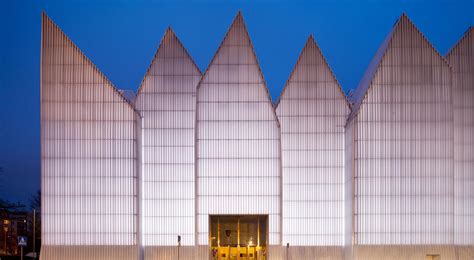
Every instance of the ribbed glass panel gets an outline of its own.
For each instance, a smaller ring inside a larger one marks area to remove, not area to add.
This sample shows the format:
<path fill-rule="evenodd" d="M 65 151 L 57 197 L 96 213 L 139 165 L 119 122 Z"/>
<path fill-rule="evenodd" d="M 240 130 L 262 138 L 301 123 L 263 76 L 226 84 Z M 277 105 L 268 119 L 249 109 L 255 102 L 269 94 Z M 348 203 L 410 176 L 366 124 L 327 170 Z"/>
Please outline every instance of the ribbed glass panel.
<path fill-rule="evenodd" d="M 354 231 L 353 233 L 354 223 L 354 178 L 355 174 L 354 169 L 354 158 L 355 154 L 354 149 L 355 145 L 354 140 L 354 131 L 356 123 L 356 120 L 352 120 L 346 125 L 345 130 L 345 164 L 344 187 L 344 242 L 346 259 L 351 259 L 353 239 Z"/>
<path fill-rule="evenodd" d="M 433 48 L 407 17 L 403 15 L 395 26 L 381 60 L 374 74 L 369 87 L 356 118 L 354 158 L 355 168 L 355 235 L 357 244 L 447 244 L 453 242 L 453 193 L 453 112 L 451 102 L 451 71 L 445 61 Z"/>
<path fill-rule="evenodd" d="M 154 245 L 176 245 L 177 235 L 182 235 L 182 245 L 195 245 L 195 125 L 196 89 L 201 75 L 199 70 L 173 32 L 168 29 L 139 90 L 136 101 L 136 107 L 143 118 L 143 203 L 143 242 L 145 246 Z"/>
<path fill-rule="evenodd" d="M 137 245 L 137 240 L 137 123 L 138 117 L 134 110 L 105 77 L 81 52 L 47 16 L 43 14 L 42 42 L 41 85 L 42 201 L 42 246 L 67 245 Z M 67 255 L 62 255 L 62 260 L 71 258 Z"/>
<path fill-rule="evenodd" d="M 343 93 L 317 45 L 310 36 L 284 89 L 276 110 L 281 126 L 283 205 L 283 244 L 297 245 L 323 245 L 327 246 L 338 245 L 343 246 L 344 225 L 344 127 L 349 111 L 348 104 Z"/>
<path fill-rule="evenodd" d="M 199 244 L 208 244 L 209 214 L 255 214 L 269 214 L 269 244 L 280 244 L 280 146 L 278 122 L 247 32 L 240 12 L 230 28 L 204 76 L 198 88 L 197 127 L 197 153 L 198 237 Z"/>
<path fill-rule="evenodd" d="M 474 28 L 471 27 L 457 44 L 452 49 L 447 56 L 447 58 L 453 70 L 453 98 L 454 120 L 454 165 L 455 169 L 454 173 L 455 193 L 455 244 L 474 244 Z"/>

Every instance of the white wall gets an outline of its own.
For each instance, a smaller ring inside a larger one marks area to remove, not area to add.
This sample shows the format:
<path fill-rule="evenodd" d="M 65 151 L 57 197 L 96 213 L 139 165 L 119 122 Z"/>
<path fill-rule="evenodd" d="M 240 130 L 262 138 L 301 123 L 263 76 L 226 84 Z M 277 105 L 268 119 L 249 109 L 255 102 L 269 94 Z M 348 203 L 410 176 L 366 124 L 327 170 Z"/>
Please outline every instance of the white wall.
<path fill-rule="evenodd" d="M 98 70 L 46 15 L 43 15 L 41 78 L 41 111 L 42 211 L 42 242 L 43 246 L 54 245 L 137 245 L 137 157 L 137 135 L 136 122 L 139 118 L 133 109 Z"/>
<path fill-rule="evenodd" d="M 283 199 L 283 244 L 310 246 L 343 246 L 344 239 L 344 127 L 349 111 L 349 107 L 344 95 L 314 39 L 310 37 L 305 45 L 285 87 L 279 101 L 276 111 L 281 124 Z"/>
<path fill-rule="evenodd" d="M 355 163 L 354 161 L 355 153 L 354 149 L 357 145 L 354 140 L 355 134 L 356 124 L 357 124 L 356 120 L 353 120 L 347 124 L 345 128 L 345 164 L 344 187 L 344 255 L 345 259 L 352 259 L 353 248 L 354 228 L 354 193 L 354 181 L 355 171 L 354 167 Z"/>
<path fill-rule="evenodd" d="M 278 123 L 248 35 L 240 13 L 233 23 L 204 76 L 198 88 L 197 119 L 197 155 L 198 243 L 204 245 L 208 244 L 209 214 L 269 214 L 269 244 L 280 244 L 280 147 Z"/>
<path fill-rule="evenodd" d="M 203 78 L 187 52 L 171 30 L 167 31 L 139 90 L 135 105 L 143 119 L 113 86 L 47 16 L 43 14 L 41 77 L 42 237 L 47 259 L 63 259 L 107 255 L 114 259 L 138 257 L 139 232 L 141 226 L 145 255 L 171 254 L 177 235 L 182 235 L 182 245 L 208 245 L 209 214 L 263 214 L 269 216 L 269 243 L 280 251 L 287 242 L 303 251 L 308 246 L 327 246 L 325 250 L 339 250 L 338 246 L 347 245 L 346 258 L 372 252 L 370 246 L 382 245 L 375 254 L 384 254 L 384 245 L 472 245 L 474 241 L 474 69 L 473 29 L 469 30 L 447 56 L 454 72 L 405 15 L 400 18 L 381 49 L 367 83 L 347 126 L 348 105 L 338 83 L 313 39 L 309 39 L 285 87 L 275 112 L 240 12 L 231 26 Z M 391 247 L 396 258 L 403 247 Z M 188 252 L 205 252 L 204 248 L 196 247 Z M 138 186 L 142 187 L 140 202 Z M 353 243 L 362 247 L 354 250 Z"/>
<path fill-rule="evenodd" d="M 143 246 L 170 245 L 177 245 L 177 235 L 182 236 L 182 245 L 195 245 L 195 130 L 196 88 L 201 76 L 200 72 L 188 54 L 171 29 L 168 29 L 147 72 L 137 95 L 136 106 L 143 118 L 143 163 L 142 167 L 143 179 L 143 204 Z"/>
<path fill-rule="evenodd" d="M 474 29 L 471 27 L 457 44 L 448 53 L 447 58 L 453 70 L 453 98 L 454 120 L 454 153 L 455 213 L 455 243 L 470 245 L 474 244 Z"/>
<path fill-rule="evenodd" d="M 355 162 L 355 235 L 357 244 L 448 244 L 453 242 L 453 126 L 453 118 L 451 86 L 451 71 L 444 59 L 437 53 L 404 14 L 396 24 L 384 55 L 376 70 L 356 118 L 354 164 Z"/>

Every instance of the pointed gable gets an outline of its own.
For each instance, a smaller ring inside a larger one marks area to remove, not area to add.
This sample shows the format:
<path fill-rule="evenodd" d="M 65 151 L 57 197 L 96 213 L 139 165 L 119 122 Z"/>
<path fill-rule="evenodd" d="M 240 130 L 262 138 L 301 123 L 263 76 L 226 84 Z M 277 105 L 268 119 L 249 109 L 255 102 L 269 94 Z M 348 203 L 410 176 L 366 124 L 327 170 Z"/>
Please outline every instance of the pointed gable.
<path fill-rule="evenodd" d="M 115 102 L 119 106 L 133 114 L 134 108 L 128 101 L 100 71 L 61 30 L 44 12 L 43 17 L 42 53 L 41 53 L 43 73 L 42 74 L 42 98 L 48 100 L 52 100 L 56 98 L 64 98 L 68 101 L 89 102 L 89 101 L 100 102 Z M 118 104 L 123 102 L 123 106 Z"/>
<path fill-rule="evenodd" d="M 195 240 L 195 158 L 196 92 L 201 73 L 188 53 L 171 28 L 168 28 L 163 38 L 138 91 L 136 106 L 143 118 L 143 163 L 142 167 L 143 185 L 143 207 L 146 209 L 143 214 L 143 245 L 152 246 L 173 245 L 176 233 L 183 237 L 183 245 L 193 245 Z M 180 216 L 180 222 L 176 223 L 176 216 Z M 162 210 L 169 207 L 168 211 Z"/>
<path fill-rule="evenodd" d="M 456 191 L 454 211 L 455 219 L 455 244 L 474 245 L 474 208 L 470 206 L 474 204 L 474 198 L 471 191 L 474 190 L 474 26 L 467 30 L 463 36 L 451 49 L 446 56 L 453 70 L 453 92 L 454 128 L 454 188 Z"/>
<path fill-rule="evenodd" d="M 332 222 L 330 226 L 339 227 L 344 226 L 344 206 L 340 201 L 343 196 L 344 174 L 344 125 L 350 110 L 344 94 L 312 36 L 310 36 L 307 41 L 289 78 L 285 85 L 276 109 L 281 128 L 282 172 L 283 185 L 282 204 L 282 217 L 284 234 L 282 242 L 298 246 L 341 246 L 344 242 L 344 228 L 332 228 L 324 230 L 318 227 L 327 226 L 330 218 Z M 327 189 L 334 192 L 328 193 L 313 192 L 322 189 Z M 308 224 L 303 230 L 299 228 L 302 221 Z M 325 218 L 321 218 L 321 212 L 325 212 Z"/>
<path fill-rule="evenodd" d="M 471 26 L 464 34 L 447 53 L 446 58 L 452 67 L 454 72 L 461 73 L 473 73 L 474 69 L 474 65 L 472 65 L 472 60 L 474 56 L 474 26 Z M 473 86 L 472 82 L 470 85 Z"/>
<path fill-rule="evenodd" d="M 115 259 L 131 259 L 131 255 L 136 254 L 137 232 L 137 202 L 138 192 L 136 188 L 138 173 L 137 122 L 140 116 L 112 84 L 44 12 L 42 18 L 41 71 L 41 165 L 43 216 L 42 223 L 46 228 L 42 230 L 42 247 L 62 245 L 100 245 L 116 246 L 109 249 L 102 254 Z M 84 258 L 90 249 L 79 247 L 73 252 L 65 250 L 60 252 L 50 248 L 59 259 Z M 121 228 L 111 230 L 112 226 Z M 124 250 L 118 250 L 120 245 Z"/>
<path fill-rule="evenodd" d="M 341 106 L 346 108 L 341 110 L 343 111 L 349 108 L 349 104 L 343 91 L 322 53 L 319 47 L 312 36 L 310 36 L 299 56 L 296 64 L 293 69 L 289 78 L 285 84 L 281 95 L 276 105 L 276 111 L 279 116 L 288 113 L 288 108 L 281 104 L 284 99 L 300 101 L 298 100 L 317 99 L 336 99 L 342 101 Z"/>
<path fill-rule="evenodd" d="M 196 77 L 200 78 L 201 73 L 194 61 L 177 37 L 172 29 L 168 28 L 163 37 L 152 61 L 140 86 L 138 91 L 138 95 L 143 92 L 147 93 L 182 92 L 195 92 L 197 84 Z M 166 84 L 163 79 L 178 80 L 178 78 L 183 79 L 183 84 L 177 85 Z"/>
<path fill-rule="evenodd" d="M 206 71 L 203 76 L 200 86 L 206 85 L 200 95 L 202 100 L 212 99 L 215 94 L 223 92 L 228 88 L 236 87 L 236 96 L 220 96 L 216 98 L 220 99 L 223 98 L 228 101 L 259 101 L 267 104 L 260 113 L 274 113 L 273 110 L 270 96 L 265 82 L 247 30 L 241 13 L 239 11 Z M 218 85 L 223 82 L 225 85 Z"/>
<path fill-rule="evenodd" d="M 409 19 L 403 14 L 398 20 L 389 36 L 374 59 L 359 87 L 356 103 L 349 122 L 348 138 L 351 138 L 353 148 L 345 151 L 351 156 L 352 172 L 348 172 L 353 179 L 355 188 L 353 209 L 355 221 L 353 225 L 355 243 L 361 245 L 390 244 L 451 244 L 453 240 L 453 207 L 454 203 L 453 184 L 453 120 L 451 74 L 451 68 Z M 396 223 L 402 214 L 405 225 L 394 225 L 387 229 L 382 225 L 372 225 L 368 228 L 361 228 L 366 223 Z M 440 191 L 446 191 L 443 195 L 443 199 L 439 201 Z M 441 225 L 434 225 L 430 223 L 444 223 Z M 423 214 L 418 210 L 423 207 Z"/>
<path fill-rule="evenodd" d="M 423 80 L 427 82 L 442 81 L 448 79 L 436 79 L 436 75 L 423 68 L 423 65 L 433 65 L 444 71 L 449 70 L 449 66 L 443 57 L 437 51 L 407 16 L 406 14 L 402 14 L 393 27 L 379 48 L 356 89 L 351 101 L 354 103 L 353 108 L 348 120 L 351 121 L 359 112 L 361 104 L 365 101 L 368 93 L 374 85 L 387 85 L 387 82 L 394 83 L 401 83 L 406 84 L 412 81 Z M 415 67 L 414 73 L 418 73 L 417 77 L 404 77 L 401 75 L 407 75 L 411 67 Z M 384 98 L 388 99 L 395 99 L 400 98 L 401 93 L 395 93 Z M 393 73 L 383 73 L 383 70 L 390 70 L 392 66 L 399 69 Z M 420 53 L 414 48 L 421 48 Z M 436 74 L 441 75 L 441 70 Z"/>
<path fill-rule="evenodd" d="M 197 148 L 198 206 L 198 239 L 200 244 L 208 244 L 208 224 L 209 214 L 269 214 L 269 223 L 279 223 L 280 205 L 280 190 L 279 186 L 280 174 L 279 165 L 280 159 L 278 122 L 255 54 L 241 14 L 238 13 L 199 84 L 197 96 Z M 280 240 L 280 225 L 270 225 L 268 244 L 278 244 Z M 257 201 L 263 201 L 259 206 Z"/>

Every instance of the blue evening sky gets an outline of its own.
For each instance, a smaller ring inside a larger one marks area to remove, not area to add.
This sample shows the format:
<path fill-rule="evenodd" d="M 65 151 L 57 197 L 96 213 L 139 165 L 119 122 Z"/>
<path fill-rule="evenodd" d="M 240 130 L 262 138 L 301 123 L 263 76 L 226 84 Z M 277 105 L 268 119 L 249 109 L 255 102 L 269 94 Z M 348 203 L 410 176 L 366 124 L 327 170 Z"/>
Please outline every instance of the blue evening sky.
<path fill-rule="evenodd" d="M 461 37 L 468 27 L 474 25 L 474 0 L 460 1 L 456 0 L 432 1 L 411 0 L 399 1 L 390 0 L 342 1 L 237 1 L 233 0 L 185 1 L 137 1 L 127 0 L 113 1 L 87 0 L 59 1 L 33 0 L 2 0 L 0 4 L 0 164 L 4 171 L 0 173 L 0 198 L 27 203 L 29 198 L 40 186 L 40 139 L 39 116 L 41 11 L 44 10 L 118 88 L 136 90 L 150 62 L 167 27 L 172 27 L 202 71 L 206 68 L 237 11 L 241 9 L 273 100 L 277 99 L 290 72 L 308 36 L 312 33 L 345 91 L 356 87 L 372 57 L 398 17 L 405 12 L 442 55 Z"/>

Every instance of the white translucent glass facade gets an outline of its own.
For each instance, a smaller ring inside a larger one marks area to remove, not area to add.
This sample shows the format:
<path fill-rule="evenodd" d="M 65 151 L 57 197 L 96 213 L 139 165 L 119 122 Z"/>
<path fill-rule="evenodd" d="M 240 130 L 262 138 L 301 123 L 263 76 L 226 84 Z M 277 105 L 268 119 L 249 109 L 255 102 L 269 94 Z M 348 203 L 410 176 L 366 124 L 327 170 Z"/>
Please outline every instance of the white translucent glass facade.
<path fill-rule="evenodd" d="M 452 68 L 453 72 L 453 98 L 454 120 L 454 160 L 455 206 L 454 210 L 455 216 L 455 244 L 474 244 L 474 29 L 472 26 L 462 38 L 450 51 L 446 57 Z"/>
<path fill-rule="evenodd" d="M 344 242 L 343 242 L 346 259 L 350 259 L 351 254 L 352 250 L 354 230 L 354 220 L 353 216 L 354 212 L 354 149 L 354 122 L 357 120 L 353 120 L 345 126 L 345 164 L 344 181 L 344 218 Z"/>
<path fill-rule="evenodd" d="M 139 89 L 136 101 L 136 107 L 143 118 L 142 123 L 143 138 L 142 193 L 143 245 L 176 245 L 177 234 L 182 236 L 182 245 L 194 245 L 195 241 L 195 138 L 196 89 L 201 75 L 199 70 L 173 32 L 168 29 Z"/>
<path fill-rule="evenodd" d="M 282 179 L 283 191 L 282 195 L 283 207 L 282 216 L 283 226 L 283 244 L 289 243 L 296 246 L 343 246 L 344 233 L 344 128 L 347 117 L 350 111 L 345 96 L 313 38 L 310 36 L 283 91 L 276 109 L 281 127 L 282 171 Z"/>
<path fill-rule="evenodd" d="M 259 249 L 270 259 L 421 259 L 439 253 L 442 259 L 474 259 L 474 28 L 469 30 L 443 59 L 405 15 L 401 16 L 375 56 L 352 99 L 350 105 L 312 36 L 307 41 L 277 103 L 273 106 L 249 36 L 240 12 L 235 19 L 203 76 L 171 29 L 167 30 L 138 90 L 136 99 L 126 99 L 47 16 L 43 13 L 41 60 L 41 89 L 42 259 L 131 259 L 178 259 L 177 236 L 181 236 L 180 259 L 210 259 L 210 217 L 253 215 L 269 221 L 264 224 L 265 244 Z M 231 227 L 238 234 L 237 245 L 250 245 L 250 237 Z"/>
<path fill-rule="evenodd" d="M 353 125 L 353 155 L 355 184 L 354 227 L 355 244 L 363 245 L 416 244 L 453 244 L 453 193 L 453 113 L 451 101 L 451 71 L 449 66 L 404 14 L 398 21 L 375 58 L 378 62 L 369 68 L 368 74 L 359 87 L 360 94 L 351 118 Z"/>
<path fill-rule="evenodd" d="M 42 243 L 46 253 L 50 252 L 50 259 L 72 259 L 73 255 L 67 255 L 67 250 L 54 252 L 48 249 L 58 245 L 65 246 L 133 246 L 137 244 L 138 181 L 137 183 L 138 155 L 137 143 L 139 132 L 137 128 L 138 115 L 115 88 L 47 16 L 43 14 L 41 76 L 41 135 L 42 187 Z M 137 256 L 127 250 L 115 259 L 125 258 L 129 255 Z M 77 251 L 84 253 L 95 248 L 76 247 Z"/>
<path fill-rule="evenodd" d="M 255 215 L 268 214 L 269 244 L 280 244 L 280 188 L 280 147 L 278 122 L 248 34 L 240 12 L 231 26 L 206 72 L 198 88 L 197 117 L 197 192 L 198 244 L 207 245 L 209 240 L 209 214 L 251 214 Z"/>

